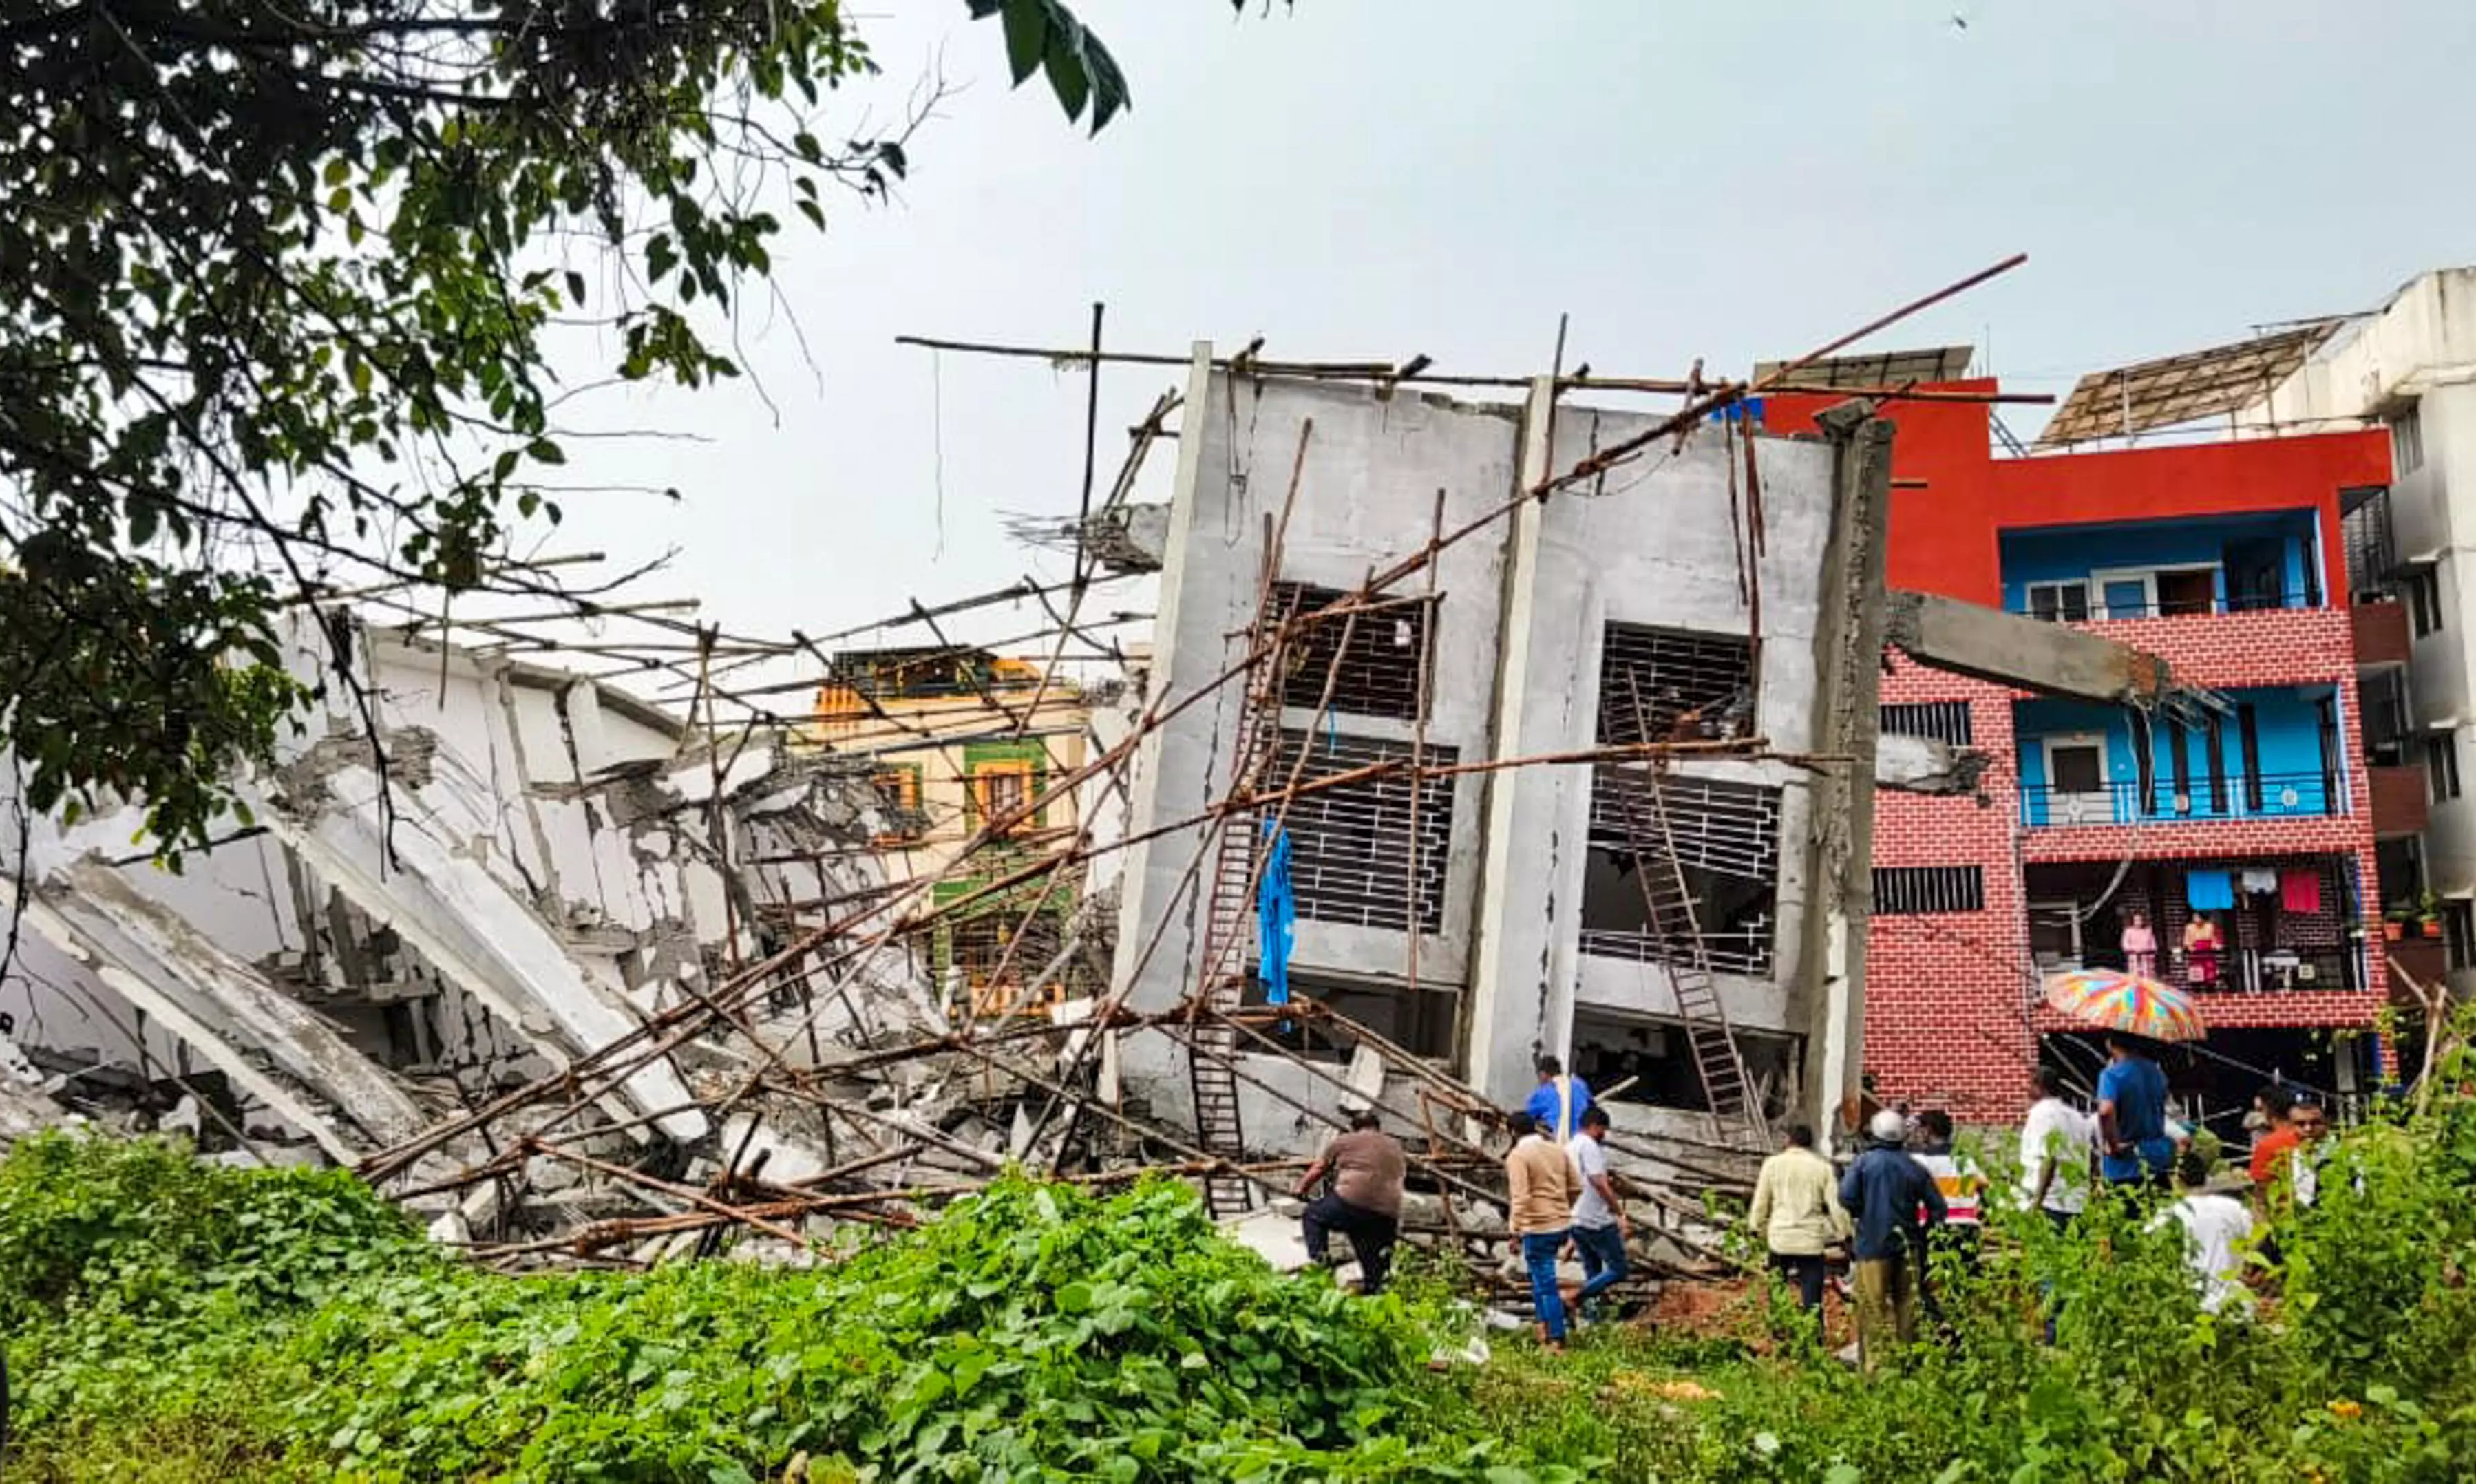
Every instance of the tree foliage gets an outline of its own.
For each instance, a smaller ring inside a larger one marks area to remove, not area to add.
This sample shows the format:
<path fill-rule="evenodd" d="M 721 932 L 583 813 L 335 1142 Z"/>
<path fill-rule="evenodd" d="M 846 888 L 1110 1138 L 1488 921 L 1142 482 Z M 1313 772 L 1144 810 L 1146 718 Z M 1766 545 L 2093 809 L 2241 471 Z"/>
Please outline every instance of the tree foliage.
<path fill-rule="evenodd" d="M 835 187 L 880 196 L 908 170 L 907 129 L 841 137 L 828 124 L 829 94 L 874 65 L 839 0 L 22 0 L 0 13 L 0 738 L 21 760 L 33 807 L 143 800 L 158 838 L 175 848 L 208 837 L 231 764 L 266 754 L 310 687 L 277 667 L 285 606 L 353 584 L 399 582 L 417 592 L 560 594 L 543 571 L 509 561 L 513 531 L 561 519 L 556 383 L 543 345 L 554 326 L 591 323 L 616 350 L 617 378 L 699 387 L 740 374 L 714 325 L 772 269 L 776 239 L 793 215 L 822 228 Z M 1040 69 L 1069 114 L 1103 127 L 1129 100 L 1115 60 L 1058 0 L 968 0 L 971 14 L 1000 17 L 1018 82 Z M 341 645 L 332 680 L 357 685 Z"/>

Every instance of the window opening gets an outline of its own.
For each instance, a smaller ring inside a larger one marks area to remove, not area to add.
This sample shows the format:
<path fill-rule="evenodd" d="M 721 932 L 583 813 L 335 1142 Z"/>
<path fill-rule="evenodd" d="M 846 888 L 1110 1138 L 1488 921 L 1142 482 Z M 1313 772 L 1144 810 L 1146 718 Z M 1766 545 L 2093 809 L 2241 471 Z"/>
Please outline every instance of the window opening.
<path fill-rule="evenodd" d="M 1714 971 L 1762 977 L 1771 971 L 1775 928 L 1780 790 L 1771 787 L 1671 774 L 1659 785 L 1706 953 Z M 1604 764 L 1596 771 L 1581 914 L 1581 948 L 1586 954 L 1666 963 L 1669 950 L 1653 928 L 1636 873 L 1636 841 L 1627 827 L 1627 802 L 1620 790 L 1648 788 L 1638 771 Z M 1652 805 L 1635 799 L 1633 818 L 1652 817 Z"/>
<path fill-rule="evenodd" d="M 1740 736 L 1749 732 L 1754 700 L 1752 650 L 1747 636 L 1613 623 L 1604 630 L 1599 697 L 1598 741 L 1603 745 Z"/>
<path fill-rule="evenodd" d="M 2461 796 L 2461 778 L 2455 730 L 2433 733 L 2426 740 L 2426 759 L 2433 802 L 2439 803 L 2457 799 Z"/>
<path fill-rule="evenodd" d="M 1954 866 L 1875 867 L 1872 872 L 1873 910 L 1878 917 L 1982 911 L 1984 907 L 1983 872 L 1979 865 Z"/>
<path fill-rule="evenodd" d="M 1384 764 L 1400 764 L 1397 769 L 1295 796 L 1284 821 L 1291 842 L 1292 889 L 1299 916 L 1320 921 L 1402 932 L 1412 927 L 1411 872 L 1416 861 L 1416 922 L 1420 931 L 1433 933 L 1443 929 L 1445 874 L 1452 837 L 1453 790 L 1450 778 L 1430 777 L 1418 782 L 1416 850 L 1412 840 L 1411 744 L 1345 734 L 1283 730 L 1270 783 L 1286 783 L 1303 750 L 1302 784 Z M 1428 768 L 1453 767 L 1458 750 L 1429 742 L 1424 752 Z"/>
<path fill-rule="evenodd" d="M 2083 622 L 2090 618 L 2090 603 L 2088 583 L 2078 581 L 2059 582 L 2032 582 L 2027 585 L 2028 612 L 2033 618 L 2052 622 Z"/>
<path fill-rule="evenodd" d="M 1423 669 L 1427 665 L 1432 601 L 1425 598 L 1385 600 L 1352 615 L 1335 615 L 1293 630 L 1283 651 L 1282 705 L 1312 710 L 1324 705 L 1328 678 L 1331 685 L 1329 709 L 1340 713 L 1414 720 L 1419 717 Z M 1274 610 L 1286 616 L 1315 610 L 1353 596 L 1337 589 L 1282 581 L 1274 588 Z"/>
<path fill-rule="evenodd" d="M 1936 702 L 1887 704 L 1880 707 L 1879 729 L 1884 734 L 1913 736 L 1941 741 L 1952 746 L 1967 746 L 1972 743 L 1972 727 L 1968 701 L 1940 701 Z"/>

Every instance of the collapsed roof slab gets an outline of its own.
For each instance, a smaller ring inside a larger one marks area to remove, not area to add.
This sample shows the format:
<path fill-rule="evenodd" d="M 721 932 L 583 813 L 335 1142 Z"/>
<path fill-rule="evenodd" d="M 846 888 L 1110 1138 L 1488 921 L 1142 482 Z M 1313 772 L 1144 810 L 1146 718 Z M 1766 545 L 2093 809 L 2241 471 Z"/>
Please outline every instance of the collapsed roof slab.
<path fill-rule="evenodd" d="M 194 1018 L 210 1025 L 221 1019 L 239 1037 L 333 1105 L 373 1149 L 417 1134 L 428 1119 L 396 1078 L 354 1047 L 337 1028 L 306 1004 L 280 990 L 260 971 L 236 958 L 162 905 L 145 899 L 118 872 L 99 859 L 87 856 L 48 874 L 39 892 L 92 943 L 117 938 L 117 959 L 147 976 L 161 994 L 185 998 Z"/>
<path fill-rule="evenodd" d="M 482 864 L 433 834 L 419 812 L 382 819 L 382 807 L 420 806 L 406 789 L 384 790 L 377 774 L 363 764 L 325 771 L 315 797 L 281 803 L 260 796 L 251 802 L 258 817 L 304 861 L 374 920 L 392 928 L 431 965 L 527 1036 L 557 1066 L 620 1041 L 640 1027 L 633 1014 L 599 989 L 536 910 L 509 894 Z M 618 1084 L 619 1100 L 673 1139 L 691 1143 L 711 1128 L 686 1083 L 667 1061 L 656 1058 L 633 1070 Z"/>
<path fill-rule="evenodd" d="M 123 903 L 105 906 L 84 897 L 85 888 L 64 889 L 50 881 L 17 901 L 12 886 L 0 880 L 0 907 L 22 911 L 25 925 L 93 974 L 104 986 L 154 1018 L 283 1122 L 310 1135 L 332 1159 L 350 1163 L 384 1144 L 318 1085 L 340 1071 L 345 1083 L 357 1082 L 341 1057 L 323 1058 L 306 1049 L 319 1040 L 310 1026 L 301 1038 L 276 1038 L 287 1054 L 278 1055 L 274 1046 L 244 1046 L 234 1006 L 247 1001 L 260 1020 L 276 1010 L 240 986 L 249 971 L 185 928 L 171 932 L 141 901 L 135 914 Z M 422 1120 L 407 1099 L 398 1118 L 388 1099 L 371 1116 L 377 1125 L 420 1127 Z M 284 998 L 260 980 L 258 986 L 277 1001 Z M 296 1069 L 306 1066 L 319 1075 L 306 1078 Z M 347 1045 L 343 1055 L 359 1058 Z"/>

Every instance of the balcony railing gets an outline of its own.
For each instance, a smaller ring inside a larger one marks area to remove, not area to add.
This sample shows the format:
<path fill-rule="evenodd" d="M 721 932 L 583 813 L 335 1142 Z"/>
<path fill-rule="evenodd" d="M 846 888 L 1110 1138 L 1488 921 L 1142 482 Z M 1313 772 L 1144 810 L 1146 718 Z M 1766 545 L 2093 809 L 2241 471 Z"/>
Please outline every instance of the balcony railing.
<path fill-rule="evenodd" d="M 2316 591 L 2298 590 L 2270 593 L 2246 593 L 2201 599 L 2160 598 L 2132 602 L 2108 602 L 2098 593 L 2078 594 L 2043 592 L 2006 604 L 2007 612 L 2042 620 L 2072 623 L 2161 617 L 2192 616 L 2288 609 L 2307 609 L 2327 606 L 2327 595 Z"/>
<path fill-rule="evenodd" d="M 2270 818 L 2323 817 L 2343 812 L 2343 804 L 2334 777 L 2318 773 L 2228 777 L 2216 789 L 2208 779 L 2194 779 L 2188 793 L 2179 793 L 2163 778 L 2149 784 L 2145 804 L 2142 785 L 2135 780 L 2109 783 L 2093 790 L 2025 784 L 2020 787 L 2022 824 L 2032 828 L 2111 825 L 2145 825 Z"/>
<path fill-rule="evenodd" d="M 2253 994 L 2267 993 L 2354 991 L 2365 987 L 2362 952 L 2354 946 L 2331 948 L 2222 950 L 2217 956 L 2216 977 L 2196 982 L 2191 978 L 2186 952 L 2179 947 L 2161 951 L 2158 976 L 2170 985 L 2201 993 Z M 2051 972 L 2073 967 L 2125 969 L 2125 956 L 2117 950 L 2094 950 L 2085 952 L 2077 963 L 2041 963 L 2042 970 Z"/>
<path fill-rule="evenodd" d="M 1716 973 L 1766 977 L 1771 971 L 1774 926 L 1767 924 L 1735 930 L 1706 929 L 1700 933 L 1711 970 Z M 1580 952 L 1591 956 L 1666 963 L 1669 955 L 1657 938 L 1647 929 L 1584 928 L 1579 933 Z"/>

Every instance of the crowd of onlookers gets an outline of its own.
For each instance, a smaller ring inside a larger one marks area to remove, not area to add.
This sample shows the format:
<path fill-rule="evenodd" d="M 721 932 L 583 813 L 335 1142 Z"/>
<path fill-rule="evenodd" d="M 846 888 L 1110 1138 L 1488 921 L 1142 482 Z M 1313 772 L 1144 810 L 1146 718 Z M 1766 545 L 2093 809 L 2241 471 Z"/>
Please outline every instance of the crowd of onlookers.
<path fill-rule="evenodd" d="M 2329 1124 L 2313 1094 L 2274 1082 L 2258 1096 L 2246 1125 L 2253 1131 L 2250 1200 L 2224 1193 L 2208 1144 L 2168 1116 L 2166 1078 L 2141 1040 L 2115 1035 L 2089 1111 L 2067 1100 L 2062 1074 L 2048 1065 L 2035 1069 L 2019 1131 L 2018 1186 L 1997 1195 L 1981 1165 L 1954 1143 L 1955 1124 L 1946 1109 L 1880 1108 L 1864 1121 L 1862 1147 L 1844 1169 L 1818 1151 L 1813 1127 L 1796 1124 L 1759 1170 L 1747 1220 L 1773 1271 L 1807 1311 L 1821 1313 L 1835 1251 L 1845 1251 L 1857 1331 L 1856 1357 L 1869 1368 L 1943 1319 L 1931 1274 L 1978 1262 L 1989 1199 L 2008 1199 L 2068 1230 L 2097 1200 L 2138 1200 L 2153 1223 L 2180 1225 L 2201 1306 L 2213 1312 L 2250 1311 L 2243 1261 L 2260 1224 L 2289 1203 L 2311 1204 L 2316 1194 L 2315 1154 Z M 1538 1058 L 1538 1087 L 1505 1118 L 1518 1134 L 1505 1158 L 1510 1232 L 1527 1274 L 1540 1342 L 1561 1348 L 1572 1322 L 1628 1275 L 1629 1222 L 1608 1169 L 1608 1111 L 1554 1057 Z M 1304 1174 L 1298 1194 L 1310 1200 L 1301 1222 L 1309 1259 L 1324 1263 L 1334 1234 L 1348 1238 L 1361 1266 L 1363 1292 L 1381 1291 L 1398 1239 L 1405 1175 L 1404 1153 L 1372 1112 L 1360 1112 Z M 1581 1281 L 1563 1276 L 1560 1265 L 1578 1258 Z"/>
<path fill-rule="evenodd" d="M 2311 1204 L 2316 1194 L 2315 1153 L 2329 1126 L 2325 1110 L 2311 1092 L 2276 1083 L 2263 1090 L 2246 1121 L 2253 1133 L 2249 1200 L 2227 1194 L 2206 1143 L 2169 1117 L 2165 1075 L 2137 1037 L 2115 1036 L 2089 1112 L 2067 1101 L 2062 1075 L 2049 1065 L 2036 1068 L 2019 1134 L 2018 1185 L 2010 1198 L 2065 1231 L 2098 1199 L 2142 1201 L 2153 1222 L 2180 1226 L 2200 1305 L 2213 1313 L 2251 1310 L 2244 1256 L 2263 1222 L 2290 1204 Z M 1811 1311 L 1822 1307 L 1825 1252 L 1843 1244 L 1849 1252 L 1859 1356 L 1870 1368 L 1894 1346 L 1913 1343 L 1920 1323 L 1939 1323 L 1931 1277 L 1942 1252 L 1965 1269 L 1977 1261 L 1990 1181 L 1975 1161 L 1953 1146 L 1953 1121 L 1940 1108 L 1912 1115 L 1894 1107 L 1873 1112 L 1865 1130 L 1865 1148 L 1843 1172 L 1814 1151 L 1811 1127 L 1797 1125 L 1759 1175 L 1749 1219 L 1775 1270 Z"/>

